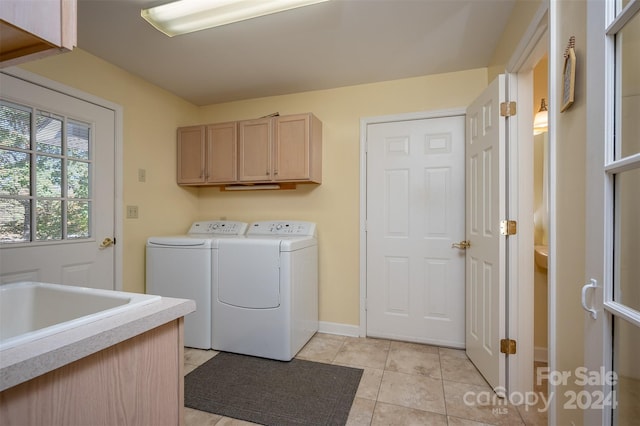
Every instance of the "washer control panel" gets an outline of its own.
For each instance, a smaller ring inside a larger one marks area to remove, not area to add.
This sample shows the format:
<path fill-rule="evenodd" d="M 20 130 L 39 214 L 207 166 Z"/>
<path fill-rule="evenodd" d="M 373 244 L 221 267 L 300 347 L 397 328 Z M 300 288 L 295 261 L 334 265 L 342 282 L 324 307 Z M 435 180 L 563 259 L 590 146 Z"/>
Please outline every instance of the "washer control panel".
<path fill-rule="evenodd" d="M 248 230 L 247 235 L 266 235 L 295 236 L 315 236 L 316 232 L 316 224 L 312 222 L 298 221 L 265 221 L 252 223 Z"/>
<path fill-rule="evenodd" d="M 234 235 L 244 235 L 246 231 L 248 224 L 244 222 L 221 220 L 216 221 L 201 221 L 193 223 L 189 231 L 189 234 L 211 234 Z"/>

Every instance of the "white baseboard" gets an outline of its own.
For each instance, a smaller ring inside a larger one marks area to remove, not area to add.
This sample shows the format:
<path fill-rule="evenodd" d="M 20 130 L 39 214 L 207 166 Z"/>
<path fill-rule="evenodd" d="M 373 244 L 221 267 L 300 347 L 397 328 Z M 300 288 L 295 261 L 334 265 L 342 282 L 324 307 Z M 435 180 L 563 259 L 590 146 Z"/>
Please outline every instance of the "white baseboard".
<path fill-rule="evenodd" d="M 534 361 L 541 362 L 548 362 L 548 348 L 544 347 L 534 347 Z"/>
<path fill-rule="evenodd" d="M 319 321 L 319 332 L 331 334 L 347 336 L 352 337 L 359 337 L 359 326 L 353 325 Z"/>

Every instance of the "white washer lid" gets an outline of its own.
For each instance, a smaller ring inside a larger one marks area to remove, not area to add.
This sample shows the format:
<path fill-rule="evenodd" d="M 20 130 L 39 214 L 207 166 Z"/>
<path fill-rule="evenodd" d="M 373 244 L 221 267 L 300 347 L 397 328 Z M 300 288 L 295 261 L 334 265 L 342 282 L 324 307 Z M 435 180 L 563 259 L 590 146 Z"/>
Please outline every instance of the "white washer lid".
<path fill-rule="evenodd" d="M 212 248 L 212 240 L 208 238 L 196 238 L 189 236 L 160 236 L 158 237 L 150 237 L 147 241 L 147 247 L 166 247 L 189 248 Z"/>

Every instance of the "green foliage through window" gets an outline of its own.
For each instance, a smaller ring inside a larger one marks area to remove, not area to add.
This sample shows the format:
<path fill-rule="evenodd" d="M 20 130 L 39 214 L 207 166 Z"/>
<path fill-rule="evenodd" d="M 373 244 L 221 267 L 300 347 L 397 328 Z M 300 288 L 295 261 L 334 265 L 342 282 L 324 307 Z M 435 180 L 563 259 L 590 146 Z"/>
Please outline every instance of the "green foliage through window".
<path fill-rule="evenodd" d="M 37 241 L 56 241 L 89 238 L 91 234 L 91 210 L 93 203 L 91 196 L 91 128 L 89 124 L 66 117 L 22 105 L 0 101 L 0 243 L 21 243 Z"/>

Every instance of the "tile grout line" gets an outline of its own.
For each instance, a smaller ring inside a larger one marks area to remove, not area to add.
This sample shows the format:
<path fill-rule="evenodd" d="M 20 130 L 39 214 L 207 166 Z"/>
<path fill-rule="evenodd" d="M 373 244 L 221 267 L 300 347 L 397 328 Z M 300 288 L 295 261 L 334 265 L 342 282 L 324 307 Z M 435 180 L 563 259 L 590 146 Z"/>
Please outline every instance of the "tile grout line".
<path fill-rule="evenodd" d="M 447 425 L 449 424 L 449 417 L 447 403 L 445 390 L 444 385 L 444 375 L 442 365 L 442 360 L 440 348 L 438 346 L 438 360 L 440 371 L 440 380 L 441 382 L 443 399 L 445 411 L 445 417 Z"/>

